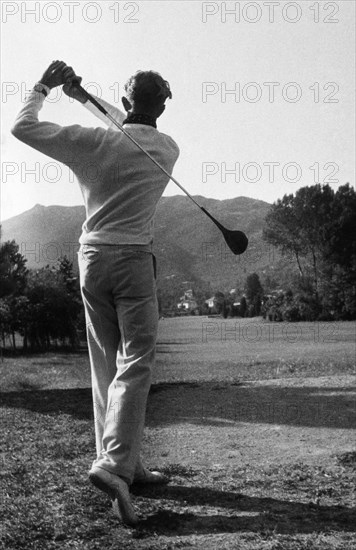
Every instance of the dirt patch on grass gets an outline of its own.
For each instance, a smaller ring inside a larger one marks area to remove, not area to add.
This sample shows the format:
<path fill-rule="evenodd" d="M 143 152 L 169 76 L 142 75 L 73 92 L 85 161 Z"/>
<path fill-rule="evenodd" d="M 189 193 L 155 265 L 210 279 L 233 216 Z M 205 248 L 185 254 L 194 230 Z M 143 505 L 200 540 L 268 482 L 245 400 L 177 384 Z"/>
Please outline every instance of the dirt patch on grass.
<path fill-rule="evenodd" d="M 82 354 L 56 355 L 6 358 L 0 366 L 2 379 L 1 408 L 2 421 L 1 440 L 2 529 L 0 545 L 7 550 L 50 550 L 54 549 L 107 550 L 173 550 L 177 549 L 222 550 L 354 550 L 356 546 L 355 512 L 356 508 L 356 443 L 353 430 L 356 425 L 354 347 L 354 328 L 348 323 L 337 325 L 330 340 L 330 327 L 304 324 L 288 328 L 288 335 L 302 334 L 304 340 L 290 344 L 275 332 L 273 341 L 239 342 L 221 342 L 221 331 L 232 328 L 215 319 L 219 332 L 214 341 L 201 342 L 204 319 L 164 320 L 158 356 L 158 366 L 149 397 L 142 455 L 147 467 L 161 470 L 171 477 L 170 484 L 160 487 L 132 486 L 132 499 L 141 519 L 137 529 L 123 528 L 112 514 L 108 499 L 88 483 L 87 472 L 95 456 L 93 415 L 88 356 Z"/>
<path fill-rule="evenodd" d="M 154 385 L 150 393 L 143 449 L 144 462 L 152 468 L 159 468 L 172 478 L 169 485 L 160 487 L 132 486 L 133 502 L 142 519 L 136 529 L 120 527 L 112 514 L 109 501 L 88 484 L 86 472 L 93 458 L 94 442 L 90 389 L 21 391 L 3 394 L 3 469 L 1 478 L 4 489 L 4 508 L 3 547 L 10 550 L 29 549 L 81 548 L 91 550 L 99 548 L 152 549 L 161 550 L 180 548 L 217 549 L 225 548 L 312 550 L 350 550 L 356 545 L 355 508 L 355 452 L 349 429 L 355 420 L 351 385 L 329 377 L 318 387 L 317 382 L 285 384 L 281 381 L 241 383 L 190 383 Z M 274 404 L 274 417 L 267 415 L 266 403 Z M 318 398 L 323 406 L 315 408 Z"/>

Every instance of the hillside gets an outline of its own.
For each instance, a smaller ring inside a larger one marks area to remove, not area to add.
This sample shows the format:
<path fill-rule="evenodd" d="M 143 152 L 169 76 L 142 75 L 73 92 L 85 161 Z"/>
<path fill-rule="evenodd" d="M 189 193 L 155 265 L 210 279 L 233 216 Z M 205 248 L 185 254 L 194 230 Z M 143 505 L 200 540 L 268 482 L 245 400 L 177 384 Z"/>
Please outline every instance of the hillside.
<path fill-rule="evenodd" d="M 269 203 L 245 197 L 223 200 L 208 199 L 200 196 L 194 198 L 227 228 L 243 230 L 249 238 L 249 249 L 241 256 L 234 256 L 227 247 L 221 233 L 216 227 L 186 196 L 174 196 L 162 198 L 158 204 L 155 227 L 155 251 L 159 267 L 158 276 L 160 284 L 166 280 L 210 282 L 213 288 L 232 288 L 239 282 L 245 280 L 247 274 L 273 267 L 279 258 L 275 251 L 262 240 L 262 230 L 265 216 L 270 207 Z M 77 259 L 78 241 L 85 216 L 84 206 L 44 206 L 37 204 L 33 208 L 2 223 L 2 240 L 15 240 L 20 246 L 20 250 L 27 259 L 29 268 L 38 268 L 55 262 L 60 255 L 68 255 L 77 271 Z"/>

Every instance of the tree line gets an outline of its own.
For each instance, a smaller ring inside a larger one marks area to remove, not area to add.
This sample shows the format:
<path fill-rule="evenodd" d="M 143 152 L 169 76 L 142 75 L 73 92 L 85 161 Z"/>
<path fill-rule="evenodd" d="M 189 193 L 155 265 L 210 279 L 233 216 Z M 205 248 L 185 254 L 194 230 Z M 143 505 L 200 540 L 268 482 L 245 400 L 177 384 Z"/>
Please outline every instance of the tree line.
<path fill-rule="evenodd" d="M 14 240 L 3 243 L 0 248 L 0 332 L 1 344 L 3 348 L 8 347 L 9 343 L 13 349 L 18 348 L 20 338 L 23 351 L 42 351 L 47 350 L 54 346 L 67 346 L 73 349 L 79 346 L 78 330 L 85 328 L 85 323 L 80 294 L 78 278 L 73 276 L 73 265 L 66 256 L 59 259 L 56 265 L 44 267 L 38 270 L 29 270 L 26 266 L 27 261 L 19 251 L 19 247 Z"/>
<path fill-rule="evenodd" d="M 195 312 L 203 315 L 210 313 L 206 300 L 214 296 L 214 313 L 229 316 L 251 317 L 260 315 L 272 321 L 284 321 L 347 320 L 356 318 L 356 192 L 350 185 L 346 183 L 335 191 L 328 185 L 317 185 L 300 188 L 295 194 L 285 195 L 271 206 L 265 220 L 263 239 L 281 251 L 283 257 L 289 259 L 289 270 L 281 269 L 271 277 L 262 273 L 249 273 L 244 284 L 238 281 L 236 291 L 214 291 L 209 284 L 196 280 L 192 282 L 197 308 Z M 48 350 L 51 346 L 68 346 L 75 349 L 79 344 L 79 335 L 85 332 L 85 317 L 81 299 L 78 277 L 73 275 L 73 265 L 66 256 L 59 259 L 56 265 L 35 270 L 26 268 L 26 260 L 21 254 L 15 241 L 7 241 L 0 246 L 0 336 L 3 348 L 9 345 L 16 349 L 20 337 L 24 351 Z M 158 289 L 159 310 L 177 312 L 176 306 L 182 291 L 182 284 L 173 279 Z"/>

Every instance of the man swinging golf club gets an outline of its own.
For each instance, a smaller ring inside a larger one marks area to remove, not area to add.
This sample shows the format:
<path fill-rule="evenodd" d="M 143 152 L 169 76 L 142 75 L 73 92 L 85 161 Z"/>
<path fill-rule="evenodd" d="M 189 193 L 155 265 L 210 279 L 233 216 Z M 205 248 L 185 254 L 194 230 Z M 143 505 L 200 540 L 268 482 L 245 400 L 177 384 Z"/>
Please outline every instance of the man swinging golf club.
<path fill-rule="evenodd" d="M 165 483 L 169 479 L 159 472 L 151 472 L 142 465 L 140 451 L 147 401 L 155 355 L 158 315 L 155 279 L 155 259 L 152 253 L 153 223 L 156 206 L 169 180 L 168 176 L 161 171 L 104 116 L 92 106 L 78 86 L 82 80 L 63 61 L 54 61 L 30 93 L 12 128 L 13 135 L 30 146 L 70 167 L 77 177 L 85 201 L 86 217 L 79 241 L 81 245 L 78 255 L 81 289 L 85 309 L 89 352 L 91 367 L 97 456 L 88 475 L 94 485 L 109 494 L 118 515 L 125 524 L 134 525 L 139 521 L 129 496 L 129 485 L 135 481 L 151 483 Z M 95 98 L 170 174 L 179 155 L 179 149 L 173 139 L 157 130 L 156 119 L 164 112 L 166 99 L 172 97 L 169 85 L 159 74 L 151 71 L 139 71 L 129 79 L 125 86 L 126 95 L 122 100 L 126 114 L 100 99 Z M 63 90 L 105 121 L 109 128 L 86 128 L 79 125 L 63 126 L 38 120 L 38 113 L 51 89 L 64 84 Z"/>

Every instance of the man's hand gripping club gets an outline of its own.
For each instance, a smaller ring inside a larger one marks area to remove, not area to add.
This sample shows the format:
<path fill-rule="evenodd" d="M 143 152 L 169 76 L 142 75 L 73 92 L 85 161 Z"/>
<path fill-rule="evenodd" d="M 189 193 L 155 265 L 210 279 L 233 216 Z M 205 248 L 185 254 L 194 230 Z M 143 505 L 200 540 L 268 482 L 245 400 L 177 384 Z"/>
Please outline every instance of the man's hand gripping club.
<path fill-rule="evenodd" d="M 44 73 L 39 82 L 47 86 L 51 89 L 61 85 L 63 85 L 63 89 L 64 93 L 82 103 L 86 103 L 87 99 L 78 87 L 73 85 L 73 81 L 80 84 L 83 78 L 76 75 L 72 67 L 66 65 L 65 62 L 56 60 L 51 63 Z"/>

